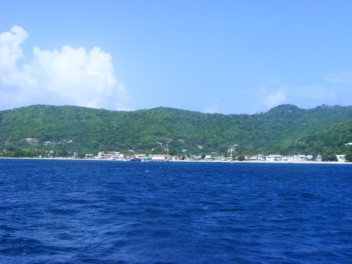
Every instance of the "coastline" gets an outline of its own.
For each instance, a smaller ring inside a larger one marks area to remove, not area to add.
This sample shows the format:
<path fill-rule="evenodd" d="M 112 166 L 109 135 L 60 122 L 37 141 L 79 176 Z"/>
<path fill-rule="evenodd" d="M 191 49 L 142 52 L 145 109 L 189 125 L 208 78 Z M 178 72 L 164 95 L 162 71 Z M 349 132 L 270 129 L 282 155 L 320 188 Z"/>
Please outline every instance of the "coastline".
<path fill-rule="evenodd" d="M 242 164 L 298 164 L 311 164 L 322 165 L 326 164 L 333 165 L 352 165 L 352 162 L 325 161 L 258 161 L 254 160 L 248 161 L 239 161 L 235 160 L 231 161 L 217 160 L 172 160 L 168 161 L 150 161 L 146 163 L 163 163 L 167 162 L 174 163 L 226 163 L 233 164 L 231 163 Z M 134 161 L 124 160 L 102 159 L 94 159 L 72 158 L 62 158 L 64 157 L 54 158 L 20 157 L 0 157 L 0 159 L 4 159 L 27 160 L 41 160 L 76 161 L 95 161 L 100 162 L 98 161 L 119 162 L 132 162 Z"/>

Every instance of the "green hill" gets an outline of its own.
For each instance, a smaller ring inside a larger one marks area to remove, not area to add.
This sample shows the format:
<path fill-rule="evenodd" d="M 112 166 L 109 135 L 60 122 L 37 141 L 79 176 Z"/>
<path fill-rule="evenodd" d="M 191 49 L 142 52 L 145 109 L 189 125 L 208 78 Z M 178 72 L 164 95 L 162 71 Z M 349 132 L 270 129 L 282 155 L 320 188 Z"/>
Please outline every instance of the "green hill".
<path fill-rule="evenodd" d="M 324 153 L 328 154 L 333 155 L 337 153 L 347 153 L 352 152 L 352 146 L 346 145 L 346 143 L 352 143 L 352 120 L 337 124 L 331 127 L 311 134 L 302 138 L 291 145 L 288 149 L 288 151 L 297 152 L 306 152 L 316 154 Z"/>
<path fill-rule="evenodd" d="M 52 151 L 57 155 L 64 155 L 71 152 L 88 153 L 94 153 L 100 150 L 127 152 L 131 150 L 138 152 L 164 152 L 168 151 L 172 154 L 196 154 L 216 152 L 224 154 L 232 144 L 237 144 L 237 154 L 302 153 L 310 154 L 324 151 L 329 148 L 336 149 L 335 143 L 346 144 L 351 138 L 352 106 L 322 106 L 311 109 L 302 109 L 292 105 L 281 105 L 263 113 L 251 115 L 236 115 L 208 114 L 163 107 L 147 110 L 141 110 L 129 112 L 105 110 L 71 106 L 56 106 L 36 105 L 12 110 L 0 111 L 0 147 L 4 150 L 2 155 L 29 155 L 33 153 Z M 321 137 L 332 137 L 325 141 L 320 141 Z"/>

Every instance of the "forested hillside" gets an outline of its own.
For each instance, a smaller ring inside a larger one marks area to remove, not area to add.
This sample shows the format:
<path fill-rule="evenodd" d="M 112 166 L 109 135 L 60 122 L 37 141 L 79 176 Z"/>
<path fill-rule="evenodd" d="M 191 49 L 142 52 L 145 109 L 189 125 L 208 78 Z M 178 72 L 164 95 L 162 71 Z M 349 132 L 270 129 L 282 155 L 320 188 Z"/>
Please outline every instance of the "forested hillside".
<path fill-rule="evenodd" d="M 273 153 L 292 154 L 302 153 L 307 154 L 321 154 L 325 152 L 344 152 L 347 148 L 345 144 L 352 141 L 352 107 L 334 106 L 321 106 L 311 109 L 302 109 L 292 105 L 282 105 L 274 108 L 267 112 L 251 115 L 233 115 L 211 114 L 161 107 L 153 109 L 128 112 L 120 111 L 112 111 L 71 106 L 56 106 L 37 105 L 12 110 L 0 111 L 0 146 L 3 151 L 1 155 L 15 155 L 19 156 L 31 153 L 54 151 L 58 156 L 73 152 L 80 153 L 94 153 L 100 150 L 126 152 L 130 151 L 141 152 L 168 152 L 172 154 L 204 154 L 214 152 L 225 154 L 232 145 L 237 144 L 236 153 L 243 155 L 260 153 L 265 154 Z"/>

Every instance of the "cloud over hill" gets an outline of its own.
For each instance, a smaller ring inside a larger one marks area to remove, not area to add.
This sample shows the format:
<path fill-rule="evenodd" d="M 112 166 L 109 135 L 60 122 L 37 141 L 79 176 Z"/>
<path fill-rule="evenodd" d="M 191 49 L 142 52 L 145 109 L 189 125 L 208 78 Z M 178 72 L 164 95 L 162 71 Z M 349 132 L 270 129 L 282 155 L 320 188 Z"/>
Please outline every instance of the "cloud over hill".
<path fill-rule="evenodd" d="M 30 61 L 23 55 L 23 45 L 29 34 L 20 26 L 13 26 L 10 31 L 1 33 L 0 38 L 0 92 L 1 108 L 4 109 L 15 106 L 20 106 L 40 103 L 61 105 L 68 104 L 98 108 L 105 108 L 115 110 L 124 110 L 129 108 L 129 99 L 128 94 L 124 86 L 117 81 L 111 55 L 97 46 L 88 51 L 83 47 L 75 48 L 65 44 L 61 49 L 43 50 L 39 47 L 34 47 L 32 51 L 32 57 Z"/>

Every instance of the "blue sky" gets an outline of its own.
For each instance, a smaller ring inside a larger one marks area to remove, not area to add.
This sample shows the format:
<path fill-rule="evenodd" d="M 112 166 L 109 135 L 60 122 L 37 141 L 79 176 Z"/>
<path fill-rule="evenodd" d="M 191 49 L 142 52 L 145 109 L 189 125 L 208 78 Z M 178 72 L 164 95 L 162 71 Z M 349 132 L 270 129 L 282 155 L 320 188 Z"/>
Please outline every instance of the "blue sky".
<path fill-rule="evenodd" d="M 116 1 L 112 0 L 68 1 L 34 1 L 1 0 L 0 18 L 0 110 L 35 104 L 76 105 L 117 110 L 129 110 L 146 109 L 162 106 L 205 112 L 215 112 L 228 114 L 255 113 L 267 110 L 279 104 L 288 103 L 304 108 L 310 108 L 323 104 L 352 105 L 352 0 L 256 0 L 184 1 L 180 0 L 156 1 Z"/>

